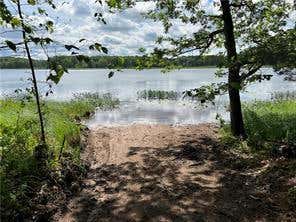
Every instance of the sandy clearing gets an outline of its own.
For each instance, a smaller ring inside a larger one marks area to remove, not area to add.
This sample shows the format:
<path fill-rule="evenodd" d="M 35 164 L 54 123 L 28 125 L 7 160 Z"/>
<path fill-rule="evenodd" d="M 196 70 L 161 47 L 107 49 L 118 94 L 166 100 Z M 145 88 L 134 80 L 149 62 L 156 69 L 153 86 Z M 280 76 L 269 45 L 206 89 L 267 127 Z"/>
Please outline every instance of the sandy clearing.
<path fill-rule="evenodd" d="M 276 211 L 273 207 L 257 199 L 249 198 L 253 195 L 252 183 L 255 182 L 254 177 L 242 174 L 240 165 L 238 169 L 229 168 L 229 163 L 235 160 L 224 154 L 219 147 L 217 140 L 217 133 L 218 129 L 215 125 L 207 124 L 176 126 L 164 125 L 136 125 L 109 127 L 100 127 L 91 131 L 88 140 L 88 145 L 83 154 L 83 158 L 90 163 L 90 169 L 82 190 L 77 196 L 70 201 L 66 209 L 55 216 L 55 221 L 66 222 L 76 221 L 81 222 L 108 221 L 116 222 L 151 221 L 281 221 L 274 220 Z"/>

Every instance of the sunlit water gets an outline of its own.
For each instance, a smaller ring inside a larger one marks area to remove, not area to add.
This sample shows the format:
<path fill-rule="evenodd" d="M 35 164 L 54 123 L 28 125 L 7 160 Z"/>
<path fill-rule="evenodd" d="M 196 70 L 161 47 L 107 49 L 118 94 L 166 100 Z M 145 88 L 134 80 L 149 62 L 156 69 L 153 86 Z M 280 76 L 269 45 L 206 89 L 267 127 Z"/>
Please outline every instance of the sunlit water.
<path fill-rule="evenodd" d="M 201 69 L 189 69 L 179 70 L 164 74 L 157 69 L 140 71 L 132 70 L 126 70 L 116 73 L 114 77 L 110 79 L 107 78 L 108 70 L 101 69 L 71 70 L 69 74 L 65 74 L 59 85 L 53 88 L 54 94 L 49 96 L 48 99 L 63 100 L 71 99 L 73 93 L 86 92 L 110 93 L 115 97 L 119 98 L 121 102 L 119 109 L 108 111 L 97 110 L 95 116 L 87 122 L 88 126 L 141 123 L 191 124 L 205 122 L 215 122 L 217 114 L 221 115 L 224 119 L 228 120 L 228 114 L 226 108 L 228 101 L 228 96 L 223 96 L 219 97 L 215 106 L 202 107 L 196 102 L 180 100 L 174 101 L 152 101 L 138 100 L 137 96 L 137 92 L 145 89 L 170 90 L 181 92 L 185 90 L 197 87 L 212 82 L 219 82 L 222 80 L 215 77 L 215 68 L 203 68 Z M 271 93 L 277 91 L 283 92 L 296 89 L 296 83 L 284 81 L 281 76 L 274 76 L 270 81 L 266 81 L 250 85 L 247 89 L 247 91 L 242 93 L 242 101 L 261 100 L 267 100 L 271 98 Z M 27 80 L 30 76 L 29 70 L 15 70 L 1 69 L 0 76 L 1 96 L 8 95 L 14 92 L 15 89 L 23 89 L 29 86 Z M 38 70 L 37 72 L 40 88 L 44 94 L 49 87 L 44 83 L 49 71 L 44 70 Z M 262 70 L 264 73 L 273 74 L 272 70 L 267 68 Z"/>

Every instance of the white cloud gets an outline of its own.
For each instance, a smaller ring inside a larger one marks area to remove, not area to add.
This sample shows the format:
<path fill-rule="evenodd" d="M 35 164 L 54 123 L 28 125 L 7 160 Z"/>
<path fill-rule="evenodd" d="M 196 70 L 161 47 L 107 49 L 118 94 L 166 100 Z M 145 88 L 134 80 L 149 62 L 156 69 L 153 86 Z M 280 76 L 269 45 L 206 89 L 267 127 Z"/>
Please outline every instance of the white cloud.
<path fill-rule="evenodd" d="M 55 32 L 49 36 L 59 42 L 51 50 L 52 54 L 59 53 L 65 53 L 61 46 L 64 44 L 72 44 L 82 38 L 87 39 L 92 42 L 99 42 L 103 44 L 108 48 L 111 55 L 133 55 L 137 54 L 140 47 L 151 49 L 155 47 L 155 41 L 158 35 L 163 34 L 163 26 L 159 23 L 143 18 L 142 14 L 154 8 L 156 3 L 152 1 L 146 1 L 138 2 L 133 8 L 114 13 L 109 13 L 107 6 L 101 6 L 94 0 L 66 0 L 66 3 L 59 3 L 56 10 L 48 9 L 49 16 L 55 23 Z M 179 21 L 175 21 L 170 34 L 175 37 L 183 35 L 188 35 L 200 29 L 199 25 L 183 24 Z M 208 13 L 215 14 L 219 14 L 219 5 L 213 3 L 218 0 L 200 0 L 201 6 L 205 8 Z M 17 42 L 20 37 L 19 33 L 6 33 L 4 37 L 1 35 L 0 41 L 7 38 Z M 94 15 L 97 11 L 103 13 L 107 23 L 106 25 L 97 21 Z M 29 15 L 35 25 L 46 20 L 45 18 L 35 15 Z M 36 49 L 33 53 L 35 57 L 42 57 L 42 51 Z M 84 52 L 90 55 L 95 53 L 89 50 Z M 7 52 L 0 51 L 1 56 L 6 55 Z M 295 22 L 295 13 L 290 15 Z"/>

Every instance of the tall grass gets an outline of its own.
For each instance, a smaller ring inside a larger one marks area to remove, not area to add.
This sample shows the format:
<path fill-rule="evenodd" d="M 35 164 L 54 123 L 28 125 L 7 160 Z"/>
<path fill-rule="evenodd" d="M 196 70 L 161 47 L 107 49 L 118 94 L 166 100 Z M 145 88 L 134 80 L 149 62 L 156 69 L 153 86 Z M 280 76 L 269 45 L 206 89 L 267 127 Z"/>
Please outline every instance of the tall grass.
<path fill-rule="evenodd" d="M 290 99 L 280 99 L 272 101 L 264 101 L 248 103 L 243 105 L 243 113 L 245 126 L 248 137 L 247 142 L 252 150 L 256 152 L 259 151 L 265 153 L 272 153 L 275 149 L 279 149 L 281 144 L 295 149 L 296 145 L 296 100 Z M 222 128 L 222 141 L 228 146 L 233 146 L 239 145 L 238 140 L 231 136 L 230 131 L 229 125 L 227 125 Z"/>
<path fill-rule="evenodd" d="M 38 183 L 38 180 L 31 178 L 37 178 L 38 173 L 38 169 L 35 163 L 33 153 L 35 147 L 38 143 L 39 132 L 38 121 L 35 104 L 32 102 L 27 102 L 23 101 L 18 98 L 5 98 L 0 101 L 0 163 L 1 209 L 1 215 L 5 211 L 5 215 L 14 215 L 19 211 L 26 211 L 27 200 L 30 199 L 27 194 L 34 195 L 31 192 Z M 97 107 L 103 109 L 113 109 L 118 105 L 119 101 L 112 98 L 110 94 L 103 95 L 87 93 L 76 95 L 72 101 L 63 102 L 51 101 L 46 101 L 43 106 L 45 121 L 46 135 L 46 139 L 49 146 L 49 155 L 48 164 L 49 168 L 54 169 L 59 168 L 61 157 L 65 156 L 78 164 L 80 160 L 81 140 L 81 133 L 84 127 L 80 124 L 80 120 L 89 116 Z"/>
<path fill-rule="evenodd" d="M 258 142 L 258 143 L 266 141 L 281 141 L 289 143 L 296 143 L 296 100 L 276 100 L 278 101 L 262 102 L 257 102 L 244 105 L 244 111 L 245 127 L 251 141 Z"/>

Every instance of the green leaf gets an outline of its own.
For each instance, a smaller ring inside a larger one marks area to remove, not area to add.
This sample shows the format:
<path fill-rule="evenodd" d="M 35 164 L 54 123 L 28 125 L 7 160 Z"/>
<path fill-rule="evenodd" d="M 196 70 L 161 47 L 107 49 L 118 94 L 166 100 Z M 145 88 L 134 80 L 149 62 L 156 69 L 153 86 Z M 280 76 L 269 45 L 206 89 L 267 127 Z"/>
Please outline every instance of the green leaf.
<path fill-rule="evenodd" d="M 110 71 L 108 75 L 108 78 L 112 78 L 114 74 L 114 71 Z"/>
<path fill-rule="evenodd" d="M 53 26 L 53 22 L 51 21 L 47 21 L 46 24 L 48 27 Z"/>
<path fill-rule="evenodd" d="M 10 23 L 12 26 L 13 27 L 17 27 L 21 25 L 21 22 L 18 18 L 14 17 L 13 17 L 10 22 Z"/>
<path fill-rule="evenodd" d="M 101 51 L 101 46 L 102 48 L 101 44 L 97 43 L 95 43 L 94 46 L 97 51 Z"/>
<path fill-rule="evenodd" d="M 50 75 L 48 76 L 47 81 L 50 80 L 54 82 L 56 84 L 58 84 L 61 78 L 65 72 L 68 72 L 67 69 L 66 69 L 61 65 L 52 64 Z"/>
<path fill-rule="evenodd" d="M 103 53 L 108 54 L 108 49 L 105 47 L 101 47 L 101 48 L 103 52 Z"/>
<path fill-rule="evenodd" d="M 33 41 L 36 45 L 37 44 L 42 40 L 38 37 L 32 37 L 30 38 L 32 42 Z"/>
<path fill-rule="evenodd" d="M 36 5 L 36 0 L 27 0 L 28 4 L 32 5 Z"/>
<path fill-rule="evenodd" d="M 29 26 L 25 25 L 24 27 L 24 31 L 29 34 L 33 32 L 32 28 Z"/>
<path fill-rule="evenodd" d="M 102 49 L 104 51 L 105 49 L 105 53 L 107 49 L 108 48 L 102 47 L 103 46 L 99 43 L 95 43 L 95 44 L 89 46 L 90 51 L 91 50 L 95 50 L 95 49 L 100 52 L 101 52 Z M 102 48 L 106 48 L 104 49 Z"/>
<path fill-rule="evenodd" d="M 8 40 L 5 41 L 8 47 L 12 50 L 16 52 L 16 45 L 12 42 Z"/>
<path fill-rule="evenodd" d="M 74 48 L 74 49 L 79 50 L 79 48 L 73 45 L 65 45 L 64 47 L 69 51 Z"/>
<path fill-rule="evenodd" d="M 44 39 L 47 44 L 51 44 L 49 43 L 53 42 L 53 40 L 49 38 L 46 38 Z"/>
<path fill-rule="evenodd" d="M 43 9 L 39 7 L 38 8 L 38 13 L 42 15 L 45 14 L 43 15 L 47 15 L 46 11 Z"/>
<path fill-rule="evenodd" d="M 140 54 L 141 53 L 145 53 L 146 51 L 146 49 L 142 47 L 140 48 L 139 49 Z"/>
<path fill-rule="evenodd" d="M 51 21 L 47 21 L 46 24 L 46 28 L 49 32 L 53 32 L 53 24 L 55 24 Z"/>

